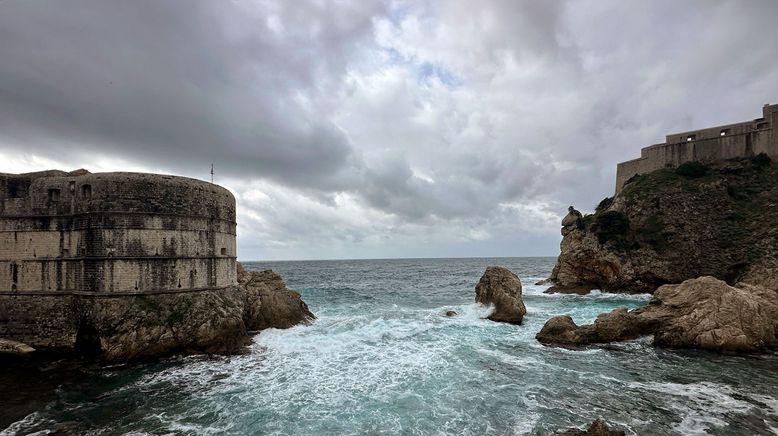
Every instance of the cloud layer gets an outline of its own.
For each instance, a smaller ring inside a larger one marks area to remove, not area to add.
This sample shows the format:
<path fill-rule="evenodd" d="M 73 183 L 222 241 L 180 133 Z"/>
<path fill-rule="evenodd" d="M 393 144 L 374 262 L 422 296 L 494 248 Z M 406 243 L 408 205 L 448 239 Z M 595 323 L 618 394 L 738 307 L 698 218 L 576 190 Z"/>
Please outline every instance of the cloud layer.
<path fill-rule="evenodd" d="M 638 156 L 640 147 L 661 141 L 666 133 L 757 117 L 762 103 L 778 101 L 778 3 L 768 0 L 743 3 L 698 1 L 484 2 L 351 1 L 113 1 L 0 1 L 0 171 L 19 172 L 53 164 L 67 169 L 163 171 L 206 179 L 213 161 L 219 182 L 233 190 L 239 203 L 239 256 L 246 259 L 430 256 L 551 255 L 558 250 L 558 220 L 569 203 L 587 209 L 613 191 L 615 163 Z"/>

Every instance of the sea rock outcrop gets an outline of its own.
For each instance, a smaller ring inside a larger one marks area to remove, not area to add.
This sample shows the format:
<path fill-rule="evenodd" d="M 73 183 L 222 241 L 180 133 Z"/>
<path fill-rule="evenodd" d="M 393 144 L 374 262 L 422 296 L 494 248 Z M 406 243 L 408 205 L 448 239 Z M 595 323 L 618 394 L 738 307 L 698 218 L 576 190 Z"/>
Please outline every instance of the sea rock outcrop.
<path fill-rule="evenodd" d="M 554 436 L 625 436 L 625 432 L 621 430 L 610 429 L 608 425 L 602 420 L 598 418 L 585 430 L 573 428 L 560 432 L 555 433 Z"/>
<path fill-rule="evenodd" d="M 732 286 L 713 277 L 701 277 L 685 281 L 678 285 L 666 285 L 659 288 L 646 306 L 631 311 L 621 308 L 599 316 L 592 325 L 577 326 L 569 316 L 558 316 L 550 319 L 536 336 L 539 341 L 547 344 L 580 345 L 627 340 L 646 335 L 654 335 L 653 343 L 658 346 L 677 348 L 693 348 L 723 351 L 755 352 L 778 348 L 778 291 L 745 284 Z"/>
<path fill-rule="evenodd" d="M 243 291 L 236 287 L 226 292 L 222 291 L 143 296 L 128 298 L 107 298 L 83 300 L 78 311 L 79 326 L 76 341 L 76 353 L 94 355 L 108 361 L 126 361 L 151 358 L 173 354 L 224 354 L 236 352 L 250 342 L 243 320 L 244 302 Z"/>
<path fill-rule="evenodd" d="M 277 328 L 284 329 L 300 324 L 309 324 L 316 318 L 297 292 L 287 289 L 280 275 L 270 270 L 246 272 L 239 263 L 238 276 L 238 282 L 245 291 L 245 299 L 244 320 L 246 327 L 250 330 L 262 330 L 268 328 Z"/>
<path fill-rule="evenodd" d="M 742 281 L 778 290 L 778 232 L 773 219 L 778 215 L 778 165 L 758 156 L 709 164 L 693 162 L 675 169 L 667 168 L 633 177 L 615 197 L 604 199 L 597 207 L 595 213 L 576 220 L 574 214 L 568 213 L 563 223 L 559 257 L 550 278 L 550 292 L 566 292 L 585 293 L 593 289 L 609 292 L 652 292 L 664 284 L 676 283 L 702 276 L 712 276 L 732 284 Z"/>
<path fill-rule="evenodd" d="M 272 328 L 287 328 L 300 324 L 308 324 L 315 318 L 297 292 L 288 289 L 279 275 L 272 271 L 248 272 L 238 266 L 238 285 L 226 291 L 138 296 L 130 298 L 94 298 L 80 302 L 74 316 L 81 324 L 77 329 L 77 352 L 95 355 L 109 361 L 125 361 L 150 358 L 177 353 L 190 354 L 226 354 L 238 352 L 250 341 L 249 332 Z"/>
<path fill-rule="evenodd" d="M 110 362 L 121 362 L 154 358 L 174 354 L 227 354 L 239 352 L 250 342 L 250 332 L 272 327 L 283 328 L 309 323 L 315 318 L 297 292 L 288 289 L 279 275 L 271 271 L 247 272 L 240 266 L 238 285 L 223 290 L 114 297 L 107 296 L 91 297 L 74 296 L 52 299 L 49 313 L 29 313 L 22 299 L 0 299 L 0 313 L 13 315 L 23 313 L 32 319 L 41 319 L 41 329 L 48 329 L 54 333 L 50 336 L 29 336 L 29 342 L 44 350 L 72 352 L 96 357 Z M 63 348 L 62 343 L 76 345 Z"/>
<path fill-rule="evenodd" d="M 488 316 L 489 320 L 514 324 L 521 324 L 526 311 L 522 298 L 522 286 L 518 276 L 506 268 L 497 266 L 489 266 L 486 270 L 476 286 L 475 302 L 487 305 L 494 305 L 494 311 Z"/>

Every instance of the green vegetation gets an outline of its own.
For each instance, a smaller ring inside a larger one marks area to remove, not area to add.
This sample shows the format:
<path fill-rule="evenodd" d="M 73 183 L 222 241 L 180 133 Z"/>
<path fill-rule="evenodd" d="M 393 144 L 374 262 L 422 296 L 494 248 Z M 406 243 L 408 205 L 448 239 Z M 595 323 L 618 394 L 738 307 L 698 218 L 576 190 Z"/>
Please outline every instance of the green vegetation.
<path fill-rule="evenodd" d="M 759 154 L 755 156 L 750 159 L 752 164 L 757 168 L 762 168 L 770 165 L 771 163 L 771 159 L 769 156 L 764 153 L 759 153 Z"/>
<path fill-rule="evenodd" d="M 629 246 L 627 238 L 630 227 L 628 218 L 623 213 L 616 211 L 610 211 L 600 214 L 595 214 L 594 223 L 591 229 L 596 235 L 600 244 L 612 243 L 615 248 L 620 249 L 625 249 Z"/>
<path fill-rule="evenodd" d="M 597 205 L 595 209 L 595 213 L 601 213 L 603 212 L 612 205 L 614 197 L 606 197 Z"/>
<path fill-rule="evenodd" d="M 688 179 L 694 179 L 703 177 L 708 175 L 710 168 L 706 165 L 702 163 L 694 161 L 686 162 L 680 165 L 674 172 L 679 175 Z"/>
<path fill-rule="evenodd" d="M 661 218 L 655 215 L 652 215 L 646 219 L 644 223 L 640 227 L 635 230 L 636 238 L 642 243 L 646 244 L 659 253 L 666 251 L 669 247 L 669 237 L 671 234 L 666 230 L 665 225 Z"/>
<path fill-rule="evenodd" d="M 750 158 L 733 159 L 708 165 L 697 162 L 686 163 L 677 168 L 666 168 L 633 177 L 618 195 L 621 213 L 610 209 L 615 199 L 607 198 L 600 202 L 593 215 L 585 217 L 579 224 L 596 236 L 598 241 L 617 250 L 631 250 L 640 247 L 673 257 L 705 273 L 716 274 L 739 262 L 753 263 L 763 257 L 778 238 L 775 234 L 774 216 L 778 209 L 778 165 L 773 165 L 769 156 L 761 154 Z M 687 260 L 680 253 L 697 253 Z M 704 261 L 699 257 L 706 252 Z"/>

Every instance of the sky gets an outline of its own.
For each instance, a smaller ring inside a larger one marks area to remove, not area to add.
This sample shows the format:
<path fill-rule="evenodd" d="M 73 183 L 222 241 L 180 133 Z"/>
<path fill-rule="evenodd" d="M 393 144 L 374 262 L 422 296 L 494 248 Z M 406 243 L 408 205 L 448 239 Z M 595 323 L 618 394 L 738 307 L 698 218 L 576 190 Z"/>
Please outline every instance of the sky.
<path fill-rule="evenodd" d="M 177 0 L 0 0 L 0 172 L 20 173 L 45 169 L 160 172 L 209 180 L 213 162 L 216 182 L 234 192 L 238 209 L 238 257 L 242 260 L 330 259 L 420 257 L 555 256 L 559 251 L 561 219 L 570 204 L 585 212 L 613 193 L 616 163 L 639 157 L 639 148 L 663 141 L 665 134 L 757 118 L 764 103 L 778 103 L 778 0 L 753 0 L 435 1 Z"/>

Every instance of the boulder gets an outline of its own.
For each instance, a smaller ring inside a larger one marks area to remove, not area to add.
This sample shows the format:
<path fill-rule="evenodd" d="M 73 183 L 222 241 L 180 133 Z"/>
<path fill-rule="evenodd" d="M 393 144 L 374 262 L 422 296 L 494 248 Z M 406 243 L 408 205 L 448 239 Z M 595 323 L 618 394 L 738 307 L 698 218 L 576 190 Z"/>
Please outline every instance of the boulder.
<path fill-rule="evenodd" d="M 592 325 L 578 326 L 567 315 L 550 318 L 536 336 L 537 340 L 545 344 L 580 345 L 628 340 L 645 335 L 654 335 L 653 343 L 658 346 L 677 348 L 693 348 L 723 351 L 755 352 L 778 348 L 778 291 L 741 283 L 734 287 L 713 277 L 702 277 L 685 281 L 678 285 L 664 285 L 657 290 L 648 305 L 631 311 L 621 308 L 599 316 Z"/>
<path fill-rule="evenodd" d="M 580 219 L 582 219 L 582 214 L 578 211 L 571 205 L 568 209 L 568 213 L 563 219 L 561 223 L 561 227 L 568 227 L 577 224 Z"/>
<path fill-rule="evenodd" d="M 697 348 L 715 350 L 742 351 L 756 351 L 776 348 L 778 344 L 778 293 L 770 289 L 744 284 L 733 287 L 722 281 L 712 277 L 702 277 L 685 281 L 679 285 L 666 285 L 658 289 L 647 307 L 638 312 L 639 317 L 656 325 L 654 340 L 655 345 L 678 348 Z"/>
<path fill-rule="evenodd" d="M 550 344 L 569 345 L 580 345 L 588 343 L 587 339 L 582 336 L 583 331 L 579 328 L 569 315 L 561 315 L 555 316 L 548 320 L 536 336 L 536 339 L 542 343 Z"/>
<path fill-rule="evenodd" d="M 445 316 L 450 317 L 454 317 L 458 315 L 456 311 L 452 310 L 448 310 L 447 312 L 446 310 Z"/>
<path fill-rule="evenodd" d="M 248 330 L 261 330 L 267 328 L 288 328 L 300 324 L 310 324 L 315 317 L 301 298 L 300 294 L 287 288 L 280 275 L 270 270 L 262 271 L 245 271 L 241 265 L 238 271 L 239 286 L 245 290 L 245 299 L 244 322 Z"/>
<path fill-rule="evenodd" d="M 595 320 L 589 333 L 588 338 L 591 342 L 608 342 L 628 340 L 637 338 L 646 333 L 643 333 L 649 329 L 649 322 L 641 318 L 636 314 L 628 311 L 627 308 L 618 308 L 608 313 L 600 314 Z"/>
<path fill-rule="evenodd" d="M 505 267 L 491 266 L 486 269 L 475 289 L 476 293 L 475 302 L 494 306 L 494 311 L 488 316 L 489 320 L 514 324 L 521 324 L 526 311 L 522 298 L 522 286 L 518 276 Z"/>
<path fill-rule="evenodd" d="M 573 428 L 560 432 L 554 434 L 557 436 L 625 436 L 625 432 L 620 430 L 611 430 L 607 424 L 602 420 L 598 418 L 589 426 L 587 430 L 584 430 Z"/>
<path fill-rule="evenodd" d="M 17 355 L 21 356 L 28 355 L 36 351 L 34 348 L 24 343 L 0 338 L 0 354 Z"/>

